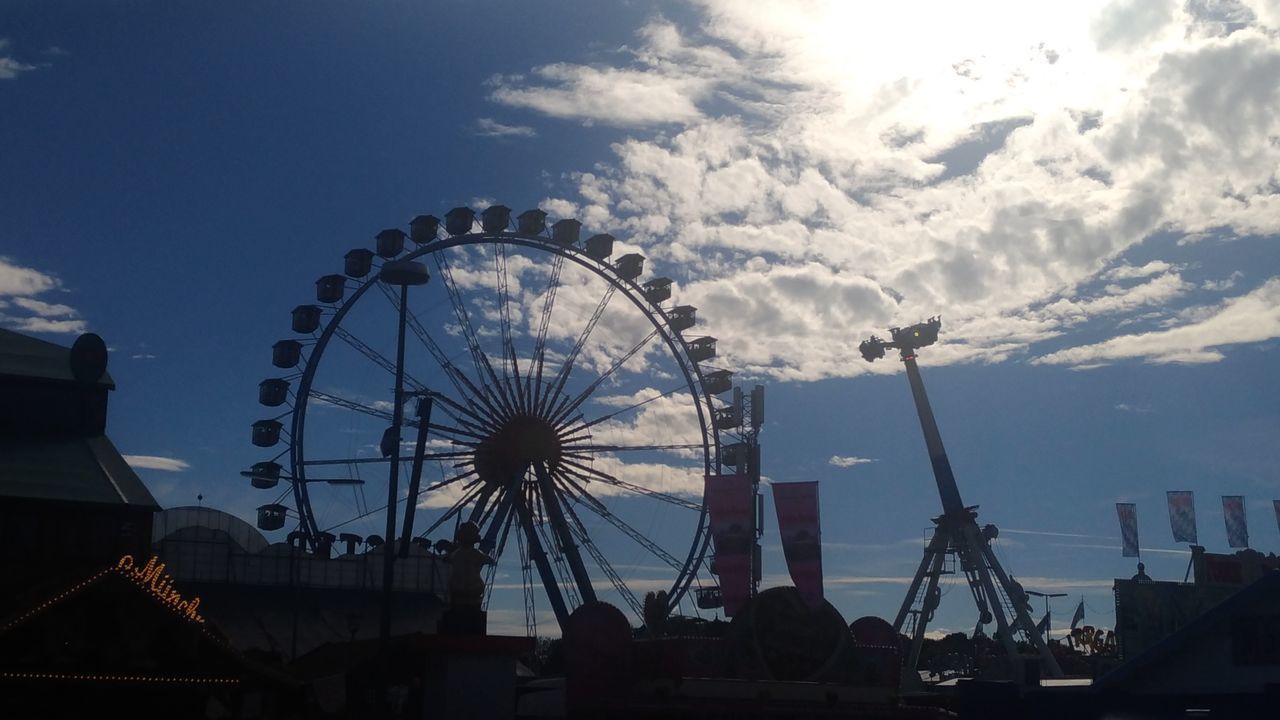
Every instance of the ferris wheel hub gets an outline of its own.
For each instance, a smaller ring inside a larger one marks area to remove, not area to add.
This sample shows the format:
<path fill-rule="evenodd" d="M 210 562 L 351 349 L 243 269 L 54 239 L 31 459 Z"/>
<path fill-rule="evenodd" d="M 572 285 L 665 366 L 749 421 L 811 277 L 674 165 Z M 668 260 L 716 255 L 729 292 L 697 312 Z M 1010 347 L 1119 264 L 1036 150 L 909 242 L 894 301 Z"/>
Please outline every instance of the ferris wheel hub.
<path fill-rule="evenodd" d="M 549 469 L 558 465 L 562 452 L 562 446 L 556 427 L 548 420 L 536 415 L 522 414 L 509 418 L 494 432 L 481 442 L 476 451 L 476 467 L 481 479 L 488 483 L 502 485 L 510 481 L 513 477 L 522 476 L 529 467 L 541 464 Z"/>

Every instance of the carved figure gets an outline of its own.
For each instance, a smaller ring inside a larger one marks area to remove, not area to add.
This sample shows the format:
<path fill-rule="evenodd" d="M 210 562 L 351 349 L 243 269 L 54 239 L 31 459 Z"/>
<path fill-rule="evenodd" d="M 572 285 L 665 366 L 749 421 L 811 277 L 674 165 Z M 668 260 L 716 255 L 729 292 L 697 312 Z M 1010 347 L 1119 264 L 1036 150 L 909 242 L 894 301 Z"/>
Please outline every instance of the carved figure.
<path fill-rule="evenodd" d="M 451 606 L 458 608 L 472 608 L 479 609 L 483 600 L 485 585 L 482 575 L 483 568 L 496 562 L 493 557 L 475 546 L 480 540 L 480 531 L 476 522 L 468 521 L 460 525 L 455 536 L 455 547 L 448 557 L 451 565 L 449 590 Z"/>

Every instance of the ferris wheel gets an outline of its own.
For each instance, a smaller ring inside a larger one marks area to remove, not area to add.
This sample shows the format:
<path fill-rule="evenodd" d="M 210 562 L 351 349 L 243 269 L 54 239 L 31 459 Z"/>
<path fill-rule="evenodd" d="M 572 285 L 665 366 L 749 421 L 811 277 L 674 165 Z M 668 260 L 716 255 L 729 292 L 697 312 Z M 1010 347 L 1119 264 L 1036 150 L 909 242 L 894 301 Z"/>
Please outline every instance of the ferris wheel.
<path fill-rule="evenodd" d="M 390 541 L 402 557 L 412 548 L 446 550 L 458 524 L 469 521 L 480 526 L 480 547 L 498 559 L 488 577 L 489 605 L 495 592 L 522 599 L 531 633 L 535 605 L 544 601 L 560 624 L 577 605 L 596 599 L 612 601 L 642 616 L 645 591 L 665 590 L 669 611 L 677 608 L 692 585 L 703 583 L 710 534 L 702 494 L 704 476 L 721 471 L 721 433 L 742 426 L 743 404 L 729 370 L 715 368 L 716 338 L 688 335 L 698 319 L 695 307 L 672 303 L 673 280 L 661 276 L 642 281 L 645 257 L 633 252 L 614 257 L 616 238 L 602 233 L 580 240 L 581 223 L 569 218 L 548 224 L 546 212 L 529 209 L 513 221 L 509 208 L 493 205 L 478 215 L 468 207 L 412 220 L 408 232 L 393 228 L 377 233 L 375 247 L 348 251 L 341 272 L 317 279 L 315 301 L 292 310 L 292 337 L 274 343 L 271 362 L 283 373 L 259 384 L 259 403 L 280 412 L 253 424 L 253 444 L 277 453 L 248 470 L 253 486 L 276 496 L 258 509 L 258 527 L 269 533 L 290 532 L 317 554 L 328 556 L 339 541 L 372 549 Z"/>

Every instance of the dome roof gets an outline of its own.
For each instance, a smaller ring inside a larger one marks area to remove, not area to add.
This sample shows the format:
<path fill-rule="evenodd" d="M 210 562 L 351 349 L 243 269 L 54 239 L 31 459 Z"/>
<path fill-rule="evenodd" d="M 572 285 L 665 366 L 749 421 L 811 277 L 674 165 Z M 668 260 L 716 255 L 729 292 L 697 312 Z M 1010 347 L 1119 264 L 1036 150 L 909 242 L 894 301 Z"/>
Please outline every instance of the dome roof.
<path fill-rule="evenodd" d="M 189 528 L 207 528 L 225 533 L 246 552 L 257 553 L 266 548 L 269 544 L 263 535 L 255 528 L 244 520 L 220 510 L 203 507 L 186 506 L 163 510 L 155 514 L 153 522 L 152 542 L 157 543 L 182 530 Z"/>

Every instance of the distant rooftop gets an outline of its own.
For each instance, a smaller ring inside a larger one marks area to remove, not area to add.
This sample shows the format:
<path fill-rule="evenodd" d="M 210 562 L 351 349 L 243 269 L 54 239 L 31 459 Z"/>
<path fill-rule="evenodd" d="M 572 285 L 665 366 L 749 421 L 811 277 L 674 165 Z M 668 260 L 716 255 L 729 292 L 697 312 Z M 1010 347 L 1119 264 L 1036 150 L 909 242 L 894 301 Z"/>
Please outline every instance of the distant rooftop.
<path fill-rule="evenodd" d="M 0 377 L 25 378 L 72 382 L 76 381 L 71 372 L 70 348 L 12 331 L 0 328 Z M 109 373 L 105 371 L 96 384 L 114 389 L 115 385 Z"/>
<path fill-rule="evenodd" d="M 83 336 L 90 344 L 78 343 L 78 351 L 16 332 L 0 328 L 0 497 L 125 505 L 154 509 L 158 507 L 153 496 L 104 433 L 108 392 L 115 384 L 105 369 L 105 348 L 97 336 Z M 79 382 L 73 373 L 72 354 L 78 355 L 83 373 L 101 376 L 88 382 Z"/>
<path fill-rule="evenodd" d="M 158 504 L 137 475 L 105 436 L 88 437 L 38 438 L 27 437 L 0 439 L 0 497 L 133 505 L 158 508 Z"/>

